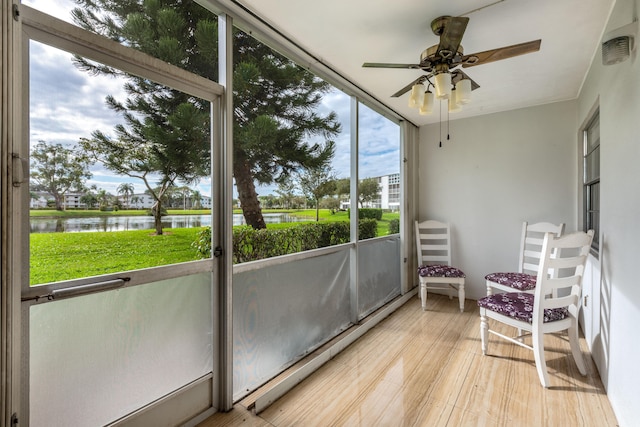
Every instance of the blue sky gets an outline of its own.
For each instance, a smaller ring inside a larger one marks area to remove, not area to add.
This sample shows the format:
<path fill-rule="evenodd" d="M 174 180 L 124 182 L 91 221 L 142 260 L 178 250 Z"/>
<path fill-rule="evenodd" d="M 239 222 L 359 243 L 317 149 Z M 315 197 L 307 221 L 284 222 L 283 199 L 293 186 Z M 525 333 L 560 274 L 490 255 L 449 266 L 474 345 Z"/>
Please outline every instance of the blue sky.
<path fill-rule="evenodd" d="M 121 117 L 105 106 L 105 97 L 109 94 L 122 101 L 126 100 L 123 88 L 124 80 L 105 76 L 93 76 L 78 70 L 71 62 L 71 54 L 32 41 L 30 45 L 30 139 L 32 145 L 41 140 L 51 143 L 61 143 L 67 145 L 75 145 L 80 137 L 89 137 L 94 130 L 100 130 L 108 135 L 113 133 L 114 126 L 122 121 Z M 364 106 L 360 106 L 359 141 L 360 147 L 359 172 L 360 178 L 391 174 L 399 172 L 399 126 Z M 337 149 L 332 165 L 337 177 L 350 177 L 350 98 L 337 89 L 325 96 L 319 109 L 321 113 L 336 112 L 342 125 L 342 133 L 335 138 Z M 137 192 L 143 192 L 145 188 L 141 180 L 123 176 L 117 176 L 98 165 L 91 168 L 93 176 L 88 185 L 94 184 L 114 194 L 119 183 L 128 182 L 133 183 Z M 67 0 L 30 0 L 23 3 L 70 22 L 68 11 L 74 6 Z M 210 182 L 203 180 L 196 187 L 204 194 L 210 194 Z M 276 186 L 258 187 L 259 195 L 275 194 Z"/>

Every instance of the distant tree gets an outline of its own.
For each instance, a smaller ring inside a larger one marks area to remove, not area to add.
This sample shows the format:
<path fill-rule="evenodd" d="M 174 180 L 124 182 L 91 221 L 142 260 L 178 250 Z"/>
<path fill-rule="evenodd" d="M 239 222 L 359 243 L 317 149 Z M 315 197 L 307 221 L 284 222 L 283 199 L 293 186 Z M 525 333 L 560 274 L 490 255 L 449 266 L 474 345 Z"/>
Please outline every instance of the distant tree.
<path fill-rule="evenodd" d="M 134 195 L 131 198 L 131 202 L 136 208 L 140 207 L 137 205 L 142 202 L 142 198 L 140 196 Z"/>
<path fill-rule="evenodd" d="M 370 203 L 378 199 L 380 192 L 380 186 L 376 178 L 365 178 L 359 182 L 358 189 L 358 198 L 360 205 L 360 207 L 364 207 L 365 203 Z"/>
<path fill-rule="evenodd" d="M 342 178 L 336 180 L 336 191 L 335 193 L 337 197 L 338 201 L 338 209 L 341 201 L 350 199 L 350 178 Z"/>
<path fill-rule="evenodd" d="M 117 188 L 117 193 L 123 195 L 124 197 L 124 205 L 127 209 L 129 206 L 129 199 L 132 194 L 133 196 L 134 190 L 134 185 L 131 183 L 121 183 Z"/>
<path fill-rule="evenodd" d="M 326 196 L 335 193 L 336 187 L 335 177 L 332 170 L 331 165 L 322 165 L 312 169 L 307 169 L 300 175 L 299 180 L 300 186 L 304 194 L 309 198 L 313 200 L 316 208 L 316 221 L 319 221 L 319 204 L 321 199 Z"/>
<path fill-rule="evenodd" d="M 294 209 L 306 209 L 307 205 L 307 199 L 305 196 L 295 195 L 291 200 L 291 208 Z"/>
<path fill-rule="evenodd" d="M 295 180 L 286 180 L 278 183 L 278 188 L 274 191 L 281 197 L 282 204 L 285 209 L 290 209 L 292 200 L 295 195 Z"/>
<path fill-rule="evenodd" d="M 191 199 L 192 205 L 194 209 L 201 209 L 202 207 L 202 194 L 197 190 L 196 190 L 191 193 Z"/>
<path fill-rule="evenodd" d="M 104 189 L 99 189 L 96 195 L 99 205 L 100 210 L 104 210 L 110 207 L 112 203 L 113 196 Z"/>
<path fill-rule="evenodd" d="M 89 191 L 87 192 L 81 196 L 80 201 L 82 203 L 88 208 L 86 209 L 93 209 L 96 205 L 98 202 L 98 198 L 93 192 Z"/>
<path fill-rule="evenodd" d="M 320 204 L 320 208 L 325 209 L 329 209 L 333 215 L 339 208 L 340 204 L 339 198 L 335 197 L 326 197 L 321 200 Z"/>
<path fill-rule="evenodd" d="M 187 210 L 187 200 L 190 200 L 190 198 L 192 191 L 189 187 L 186 186 L 176 187 L 176 193 L 182 197 L 182 206 L 183 210 Z"/>
<path fill-rule="evenodd" d="M 265 196 L 259 196 L 260 203 L 266 207 L 268 209 L 273 209 L 276 203 L 276 198 L 273 194 L 269 194 Z"/>
<path fill-rule="evenodd" d="M 63 210 L 65 194 L 71 190 L 81 191 L 84 187 L 84 182 L 92 177 L 89 168 L 91 161 L 82 151 L 71 148 L 66 148 L 60 144 L 48 144 L 40 140 L 31 150 L 31 190 L 45 192 L 53 197 L 56 210 Z"/>

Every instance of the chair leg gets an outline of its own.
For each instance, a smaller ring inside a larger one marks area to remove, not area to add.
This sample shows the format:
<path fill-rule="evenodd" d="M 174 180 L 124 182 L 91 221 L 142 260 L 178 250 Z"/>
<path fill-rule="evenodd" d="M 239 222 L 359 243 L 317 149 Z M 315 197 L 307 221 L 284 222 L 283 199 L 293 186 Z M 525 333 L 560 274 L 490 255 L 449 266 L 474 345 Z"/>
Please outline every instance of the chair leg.
<path fill-rule="evenodd" d="M 543 387 L 549 387 L 549 381 L 548 377 L 545 357 L 544 352 L 544 334 L 537 331 L 534 324 L 534 329 L 532 332 L 533 349 L 535 362 L 540 381 Z"/>
<path fill-rule="evenodd" d="M 427 287 L 425 283 L 421 282 L 420 285 L 420 294 L 422 309 L 424 311 L 426 311 L 427 293 Z"/>
<path fill-rule="evenodd" d="M 460 309 L 461 312 L 464 312 L 465 298 L 465 288 L 464 284 L 460 284 L 458 288 L 458 294 Z"/>
<path fill-rule="evenodd" d="M 571 349 L 573 357 L 580 373 L 583 375 L 587 374 L 586 368 L 582 354 L 580 349 L 578 333 L 577 322 L 574 322 L 568 330 L 568 335 Z"/>
<path fill-rule="evenodd" d="M 489 296 L 493 294 L 493 289 L 490 285 L 488 280 L 486 283 L 486 292 L 487 296 Z"/>
<path fill-rule="evenodd" d="M 489 328 L 486 315 L 486 309 L 480 307 L 480 314 L 481 318 L 480 322 L 481 344 L 482 351 L 483 355 L 486 355 L 488 350 L 488 340 Z"/>

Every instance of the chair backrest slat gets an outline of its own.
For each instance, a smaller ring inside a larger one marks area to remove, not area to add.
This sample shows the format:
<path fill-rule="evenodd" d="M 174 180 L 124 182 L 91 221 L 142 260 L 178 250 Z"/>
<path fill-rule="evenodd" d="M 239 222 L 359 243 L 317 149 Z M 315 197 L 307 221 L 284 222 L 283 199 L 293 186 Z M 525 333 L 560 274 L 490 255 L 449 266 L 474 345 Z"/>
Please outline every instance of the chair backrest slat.
<path fill-rule="evenodd" d="M 416 246 L 417 250 L 418 265 L 441 264 L 451 265 L 451 253 L 450 230 L 449 224 L 442 222 L 431 220 L 421 222 L 415 221 Z"/>
<path fill-rule="evenodd" d="M 568 307 L 571 313 L 575 313 L 579 311 L 582 282 L 587 258 L 594 232 L 590 229 L 587 233 L 583 232 L 574 233 L 560 237 L 556 237 L 551 233 L 546 233 L 542 249 L 542 257 L 535 290 L 535 304 L 533 316 L 533 323 L 540 322 L 545 308 L 553 308 Z M 547 273 L 553 270 L 553 274 Z"/>
<path fill-rule="evenodd" d="M 522 226 L 518 272 L 537 275 L 539 268 L 543 241 L 545 233 L 551 233 L 557 237 L 561 236 L 564 231 L 565 224 L 561 223 L 557 225 L 547 222 L 542 222 L 531 224 L 525 221 Z"/>

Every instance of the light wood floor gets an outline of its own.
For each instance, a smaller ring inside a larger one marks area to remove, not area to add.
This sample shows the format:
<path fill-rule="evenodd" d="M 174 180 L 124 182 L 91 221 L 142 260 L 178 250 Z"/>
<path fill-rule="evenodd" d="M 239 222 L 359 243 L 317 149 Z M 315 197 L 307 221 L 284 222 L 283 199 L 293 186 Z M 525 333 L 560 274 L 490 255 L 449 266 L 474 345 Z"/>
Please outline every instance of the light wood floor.
<path fill-rule="evenodd" d="M 418 298 L 413 299 L 362 337 L 258 416 L 239 403 L 228 413 L 217 413 L 198 427 L 241 426 L 573 426 L 617 426 L 616 420 L 595 367 L 582 340 L 583 354 L 587 363 L 588 375 L 584 377 L 579 374 L 571 356 L 566 336 L 551 336 L 545 341 L 546 355 L 552 387 L 545 389 L 539 383 L 532 352 L 494 336 L 490 338 L 489 355 L 483 357 L 480 347 L 478 308 L 475 301 L 467 301 L 464 314 L 459 312 L 457 300 L 430 294 L 426 313 L 421 310 Z M 496 328 L 507 333 L 510 327 Z"/>

